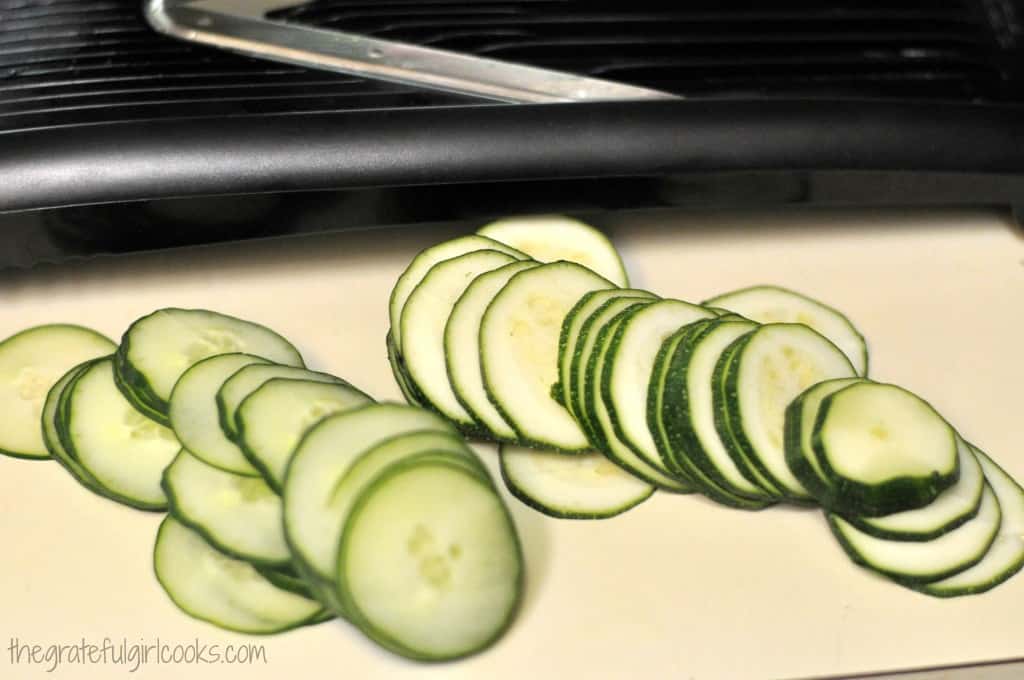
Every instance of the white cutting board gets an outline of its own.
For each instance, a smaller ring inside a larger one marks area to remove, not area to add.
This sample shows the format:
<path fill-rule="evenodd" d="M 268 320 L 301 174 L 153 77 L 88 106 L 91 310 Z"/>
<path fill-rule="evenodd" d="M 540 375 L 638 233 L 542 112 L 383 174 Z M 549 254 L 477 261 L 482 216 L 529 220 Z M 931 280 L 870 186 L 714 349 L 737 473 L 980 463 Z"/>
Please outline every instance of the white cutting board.
<path fill-rule="evenodd" d="M 0 678 L 140 678 L 144 679 L 421 678 L 774 678 L 889 670 L 1024 656 L 1024 575 L 985 595 L 942 601 L 902 589 L 854 566 L 833 541 L 819 512 L 782 508 L 753 513 L 724 509 L 698 497 L 661 494 L 617 519 L 590 522 L 549 520 L 508 497 L 524 542 L 529 572 L 525 604 L 513 628 L 494 648 L 469 660 L 432 667 L 410 663 L 380 651 L 347 625 L 335 622 L 267 638 L 231 634 L 187 617 L 172 606 L 153 577 L 149 554 L 160 515 L 136 512 L 82 490 L 57 463 L 0 459 Z M 1024 303 L 1024 239 L 1006 216 L 997 212 L 801 212 L 774 215 L 653 212 L 604 216 L 638 286 L 693 302 L 733 288 L 769 281 L 807 291 L 845 311 L 867 336 L 871 351 L 871 376 L 907 386 L 930 400 L 971 440 L 1024 480 Z M 207 307 L 267 324 L 296 342 L 313 368 L 334 372 L 382 399 L 398 399 L 384 350 L 389 288 L 417 250 L 454 234 L 452 229 L 426 228 L 327 235 L 63 264 L 0 274 L 0 337 L 39 323 L 64 321 L 91 325 L 117 339 L 131 320 L 162 306 Z M 266 660 L 250 665 L 144 664 L 132 675 L 125 666 L 66 662 L 49 674 L 46 667 L 12 663 L 11 639 L 23 645 L 103 643 L 105 636 L 115 644 L 262 644 Z M 480 445 L 479 452 L 493 467 L 494 450 Z"/>

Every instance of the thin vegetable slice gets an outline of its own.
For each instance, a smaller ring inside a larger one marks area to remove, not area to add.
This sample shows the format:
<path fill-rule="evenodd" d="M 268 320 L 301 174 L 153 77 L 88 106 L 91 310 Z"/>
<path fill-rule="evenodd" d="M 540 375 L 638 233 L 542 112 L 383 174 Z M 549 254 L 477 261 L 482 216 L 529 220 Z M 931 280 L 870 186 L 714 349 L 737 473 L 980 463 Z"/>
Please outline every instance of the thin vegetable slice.
<path fill-rule="evenodd" d="M 858 375 L 865 376 L 868 371 L 868 350 L 864 337 L 846 316 L 837 310 L 815 299 L 779 286 L 759 285 L 734 291 L 711 298 L 703 303 L 727 309 L 759 323 L 800 323 L 808 326 L 830 339 L 847 356 Z"/>
<path fill-rule="evenodd" d="M 503 445 L 500 450 L 501 474 L 510 492 L 521 501 L 546 515 L 564 519 L 602 519 L 619 515 L 648 499 L 655 492 L 653 487 L 615 465 L 600 453 L 595 453 L 571 456 L 512 445 Z"/>
<path fill-rule="evenodd" d="M 93 330 L 79 326 L 64 324 L 51 324 L 26 329 L 0 342 L 0 410 L 3 414 L 3 424 L 0 428 L 0 454 L 29 459 L 46 459 L 50 456 L 40 428 L 40 420 L 48 393 L 54 385 L 74 367 L 88 360 L 108 355 L 116 350 L 116 344 Z"/>
<path fill-rule="evenodd" d="M 523 563 L 516 531 L 508 512 L 492 486 L 479 476 L 462 467 L 440 462 L 409 461 L 392 466 L 364 490 L 348 518 L 340 547 L 336 579 L 341 600 L 365 633 L 387 648 L 411 658 L 436 661 L 453 659 L 476 653 L 493 643 L 510 623 L 521 599 Z"/>
<path fill-rule="evenodd" d="M 576 219 L 558 215 L 540 215 L 508 218 L 493 222 L 479 229 L 477 233 L 513 247 L 541 262 L 553 262 L 561 260 L 578 263 L 597 273 L 619 286 L 626 287 L 629 282 L 621 257 L 608 238 L 599 230 Z"/>

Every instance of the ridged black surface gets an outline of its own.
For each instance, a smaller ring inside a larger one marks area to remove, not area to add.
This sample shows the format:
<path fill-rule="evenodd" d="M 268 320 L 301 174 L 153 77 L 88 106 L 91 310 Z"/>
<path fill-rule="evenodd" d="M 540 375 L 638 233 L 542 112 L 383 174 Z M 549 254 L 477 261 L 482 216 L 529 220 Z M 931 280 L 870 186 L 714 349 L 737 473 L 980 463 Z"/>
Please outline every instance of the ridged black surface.
<path fill-rule="evenodd" d="M 1005 0 L 966 2 L 934 0 L 803 0 L 665 3 L 648 0 L 479 0 L 438 2 L 427 0 L 319 0 L 277 13 L 276 18 L 576 72 L 672 91 L 692 97 L 855 97 L 1006 102 L 1024 99 L 1018 49 L 1021 31 L 1016 3 Z M 72 124 L 262 113 L 313 112 L 448 104 L 470 100 L 342 75 L 279 65 L 180 42 L 154 33 L 141 16 L 141 0 L 0 0 L 0 132 Z"/>
<path fill-rule="evenodd" d="M 285 112 L 314 112 L 381 107 L 388 108 L 454 101 L 451 97 L 419 92 L 411 88 L 251 59 L 165 37 L 150 30 L 141 13 L 141 0 L 0 0 L 0 132 L 57 125 L 131 120 Z"/>
<path fill-rule="evenodd" d="M 670 3 L 659 0 L 480 0 L 472 1 L 362 0 L 318 0 L 275 14 L 285 20 L 582 73 L 694 96 L 856 96 L 960 100 L 1020 98 L 1021 90 L 1003 56 L 1016 49 L 1020 31 L 1015 3 L 1002 0 L 963 2 L 952 0 L 783 0 L 691 1 Z"/>

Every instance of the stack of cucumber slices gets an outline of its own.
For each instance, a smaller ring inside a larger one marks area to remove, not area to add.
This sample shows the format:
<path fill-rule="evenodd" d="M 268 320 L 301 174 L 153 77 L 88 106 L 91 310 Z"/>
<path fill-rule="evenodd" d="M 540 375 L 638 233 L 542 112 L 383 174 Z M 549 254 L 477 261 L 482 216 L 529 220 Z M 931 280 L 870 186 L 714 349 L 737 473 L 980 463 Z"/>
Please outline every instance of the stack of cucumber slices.
<path fill-rule="evenodd" d="M 946 596 L 986 591 L 1024 566 L 1024 491 L 984 454 L 966 442 L 924 400 L 898 387 L 869 381 L 865 338 L 841 312 L 812 298 L 773 285 L 744 288 L 695 304 L 630 287 L 618 252 L 598 230 L 566 217 L 507 219 L 422 251 L 401 275 L 392 291 L 387 345 L 393 373 L 407 399 L 444 417 L 465 435 L 499 443 L 502 475 L 512 495 L 543 513 L 560 518 L 608 518 L 640 504 L 656 490 L 700 494 L 728 507 L 756 510 L 780 503 L 823 508 L 835 536 L 854 561 L 924 593 Z"/>
<path fill-rule="evenodd" d="M 473 654 L 494 642 L 511 622 L 522 593 L 523 561 L 515 526 L 485 467 L 447 420 L 419 407 L 376 402 L 341 378 L 307 369 L 298 350 L 280 335 L 260 325 L 206 310 L 161 309 L 132 323 L 119 345 L 88 329 L 64 324 L 32 328 L 0 344 L 0 373 L 14 377 L 4 382 L 0 396 L 16 416 L 0 435 L 3 451 L 23 457 L 56 459 L 88 490 L 135 508 L 168 512 L 158 531 L 154 553 L 155 575 L 173 602 L 187 614 L 226 629 L 265 635 L 342 616 L 383 647 L 413 659 L 446 660 Z"/>

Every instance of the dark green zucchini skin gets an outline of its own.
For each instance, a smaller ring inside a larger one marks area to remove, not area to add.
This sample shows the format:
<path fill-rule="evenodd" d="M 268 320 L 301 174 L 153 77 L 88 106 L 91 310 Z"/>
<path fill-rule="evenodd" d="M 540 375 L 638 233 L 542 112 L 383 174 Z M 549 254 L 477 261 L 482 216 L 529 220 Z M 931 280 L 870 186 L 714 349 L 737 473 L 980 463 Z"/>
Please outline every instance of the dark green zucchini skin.
<path fill-rule="evenodd" d="M 876 517 L 925 507 L 937 498 L 939 494 L 956 484 L 959 479 L 959 464 L 957 460 L 948 474 L 935 473 L 927 476 L 901 476 L 876 484 L 866 484 L 840 476 L 829 462 L 825 446 L 821 437 L 821 430 L 834 400 L 849 387 L 825 398 L 817 415 L 811 439 L 812 446 L 826 481 L 823 495 L 818 499 L 822 506 L 839 514 L 866 517 Z M 956 449 L 956 432 L 950 426 L 949 433 L 954 452 Z"/>
<path fill-rule="evenodd" d="M 590 380 L 590 358 L 599 352 L 603 343 L 601 331 L 610 324 L 616 317 L 609 320 L 599 328 L 595 327 L 597 323 L 613 305 L 620 304 L 620 297 L 607 301 L 598 307 L 584 322 L 580 330 L 573 355 L 570 359 L 569 383 L 566 395 L 567 402 L 572 404 L 572 412 L 590 441 L 595 442 L 590 433 L 594 426 L 590 419 L 590 415 L 587 409 L 587 395 L 580 392 L 581 375 Z M 590 355 L 584 358 L 582 348 L 591 333 L 598 333 Z M 635 303 L 627 305 L 619 314 L 651 303 L 655 299 L 636 298 Z"/>
<path fill-rule="evenodd" d="M 714 319 L 697 322 L 681 329 L 664 343 L 656 360 L 649 400 L 648 421 L 660 454 L 668 466 L 683 469 L 699 491 L 713 500 L 728 507 L 749 510 L 759 510 L 773 505 L 775 500 L 766 496 L 757 498 L 734 488 L 711 462 L 696 436 L 689 413 L 689 392 L 687 384 L 687 371 L 693 351 L 702 338 L 718 325 Z"/>
<path fill-rule="evenodd" d="M 784 450 L 787 465 L 794 475 L 813 497 L 819 500 L 828 496 L 829 492 L 826 483 L 818 474 L 806 458 L 802 445 L 803 431 L 809 427 L 813 427 L 813 423 L 804 423 L 803 410 L 807 395 L 813 386 L 797 397 L 786 409 L 784 417 Z"/>
<path fill-rule="evenodd" d="M 713 408 L 715 427 L 725 447 L 741 474 L 751 483 L 764 490 L 766 494 L 775 499 L 782 499 L 786 496 L 772 480 L 770 475 L 763 475 L 760 471 L 764 464 L 758 466 L 747 457 L 754 450 L 743 434 L 740 420 L 743 414 L 737 413 L 738 397 L 737 390 L 739 359 L 743 351 L 752 338 L 752 333 L 739 337 L 723 352 L 714 369 L 712 380 Z"/>
<path fill-rule="evenodd" d="M 141 413 L 165 426 L 170 427 L 168 412 L 169 404 L 155 394 L 145 376 L 134 368 L 127 358 L 131 347 L 131 330 L 149 316 L 136 320 L 126 331 L 117 350 L 114 355 L 114 365 L 115 383 L 128 401 Z"/>
<path fill-rule="evenodd" d="M 587 437 L 597 450 L 623 469 L 650 484 L 670 493 L 692 493 L 693 487 L 681 481 L 678 486 L 671 486 L 621 459 L 612 448 L 596 414 L 597 400 L 601 398 L 599 383 L 596 379 L 597 368 L 605 359 L 609 344 L 620 322 L 646 305 L 642 301 L 621 311 L 600 328 L 592 351 L 587 360 L 586 371 L 586 387 L 581 395 L 582 409 L 588 416 L 586 420 L 579 421 Z"/>
<path fill-rule="evenodd" d="M 833 535 L 844 551 L 855 564 L 886 577 L 898 584 L 918 590 L 929 584 L 957 574 L 977 564 L 982 560 L 999 532 L 994 532 L 985 549 L 980 551 L 976 556 L 952 569 L 919 576 L 911 576 L 882 569 L 872 563 L 856 550 L 837 526 L 835 513 L 825 512 L 826 520 Z"/>

